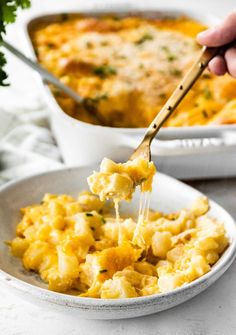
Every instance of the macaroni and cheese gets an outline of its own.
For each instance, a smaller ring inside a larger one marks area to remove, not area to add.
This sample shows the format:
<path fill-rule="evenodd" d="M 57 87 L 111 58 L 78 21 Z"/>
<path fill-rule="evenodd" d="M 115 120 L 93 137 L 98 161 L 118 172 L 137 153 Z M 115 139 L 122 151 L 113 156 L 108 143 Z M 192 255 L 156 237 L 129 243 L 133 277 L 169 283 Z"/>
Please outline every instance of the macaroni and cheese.
<path fill-rule="evenodd" d="M 130 298 L 166 292 L 187 284 L 207 273 L 216 262 L 229 244 L 223 224 L 208 215 L 209 205 L 207 198 L 199 198 L 190 208 L 182 209 L 178 212 L 166 214 L 150 210 L 148 218 L 140 228 L 139 233 L 145 245 L 136 244 L 133 238 L 137 223 L 131 218 L 120 218 L 118 223 L 103 201 L 90 192 L 84 191 L 76 198 L 66 195 L 58 195 L 46 194 L 40 204 L 36 204 L 22 209 L 22 221 L 17 225 L 16 232 L 17 236 L 9 243 L 14 256 L 21 258 L 24 266 L 27 270 L 34 271 L 39 274 L 43 281 L 47 283 L 50 290 L 71 294 L 83 297 L 106 298 Z"/>
<path fill-rule="evenodd" d="M 200 48 L 195 41 L 196 34 L 207 27 L 191 19 L 184 17 L 175 19 L 165 18 L 124 17 L 110 16 L 96 18 L 91 16 L 67 15 L 63 14 L 58 22 L 45 22 L 35 27 L 31 37 L 40 63 L 73 89 L 86 99 L 87 109 L 81 108 L 72 99 L 53 88 L 53 92 L 58 102 L 67 114 L 77 119 L 94 124 L 116 127 L 147 127 L 162 107 L 200 52 Z M 236 123 L 236 81 L 229 76 L 217 77 L 207 72 L 200 78 L 172 116 L 165 123 L 165 127 L 173 127 Z"/>

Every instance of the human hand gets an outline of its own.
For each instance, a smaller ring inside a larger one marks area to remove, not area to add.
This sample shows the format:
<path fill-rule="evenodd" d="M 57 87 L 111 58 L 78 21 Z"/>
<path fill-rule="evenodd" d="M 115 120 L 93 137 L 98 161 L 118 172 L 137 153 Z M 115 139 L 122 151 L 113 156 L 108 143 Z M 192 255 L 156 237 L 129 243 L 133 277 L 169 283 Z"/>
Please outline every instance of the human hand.
<path fill-rule="evenodd" d="M 229 43 L 235 41 L 235 47 L 231 47 L 227 50 L 223 56 L 219 55 L 215 57 L 210 61 L 208 66 L 210 71 L 217 75 L 223 75 L 227 72 L 236 79 L 236 11 L 227 16 L 226 19 L 218 26 L 214 27 L 202 32 L 197 35 L 197 41 L 202 45 L 212 47 L 216 47 L 224 45 Z"/>

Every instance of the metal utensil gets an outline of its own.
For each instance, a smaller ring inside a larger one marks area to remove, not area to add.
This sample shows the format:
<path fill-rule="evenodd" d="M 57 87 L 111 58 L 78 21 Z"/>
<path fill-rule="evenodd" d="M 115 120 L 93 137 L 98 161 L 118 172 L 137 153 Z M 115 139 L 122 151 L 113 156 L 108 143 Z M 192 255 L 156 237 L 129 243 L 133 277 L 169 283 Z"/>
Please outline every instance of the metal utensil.
<path fill-rule="evenodd" d="M 201 54 L 197 60 L 190 69 L 178 86 L 167 101 L 160 111 L 148 127 L 143 139 L 139 145 L 130 157 L 129 160 L 133 160 L 138 157 L 141 156 L 148 160 L 151 160 L 151 150 L 150 148 L 152 141 L 164 123 L 170 116 L 174 111 L 197 80 L 205 69 L 212 58 L 218 54 L 224 53 L 226 49 L 230 47 L 231 44 L 220 47 L 203 47 Z"/>
<path fill-rule="evenodd" d="M 70 97 L 76 102 L 79 104 L 81 104 L 86 107 L 85 99 L 84 99 L 69 87 L 63 83 L 58 79 L 51 73 L 45 69 L 38 63 L 33 61 L 27 57 L 17 49 L 6 41 L 2 41 L 1 44 L 4 47 L 23 62 L 36 71 L 40 74 L 44 81 L 45 81 L 52 84 L 60 90 L 67 94 Z"/>

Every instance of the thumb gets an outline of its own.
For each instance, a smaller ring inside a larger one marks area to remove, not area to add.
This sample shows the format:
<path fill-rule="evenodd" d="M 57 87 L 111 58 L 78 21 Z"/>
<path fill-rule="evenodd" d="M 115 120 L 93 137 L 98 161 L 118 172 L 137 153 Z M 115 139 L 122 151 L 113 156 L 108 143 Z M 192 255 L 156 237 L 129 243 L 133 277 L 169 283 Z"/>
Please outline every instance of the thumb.
<path fill-rule="evenodd" d="M 197 42 L 201 44 L 201 45 L 205 45 L 211 47 L 217 47 L 231 42 L 235 40 L 236 40 L 236 12 L 232 12 L 219 26 L 211 28 L 198 34 L 197 37 Z"/>

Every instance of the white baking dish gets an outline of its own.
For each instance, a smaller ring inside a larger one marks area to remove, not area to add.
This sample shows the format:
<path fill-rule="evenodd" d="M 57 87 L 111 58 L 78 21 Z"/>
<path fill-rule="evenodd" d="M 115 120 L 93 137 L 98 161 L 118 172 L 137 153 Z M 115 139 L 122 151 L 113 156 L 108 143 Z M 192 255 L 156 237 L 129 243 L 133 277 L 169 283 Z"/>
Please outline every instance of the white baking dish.
<path fill-rule="evenodd" d="M 41 89 L 51 110 L 50 118 L 52 128 L 60 148 L 65 163 L 69 165 L 79 165 L 90 164 L 99 161 L 106 156 L 118 161 L 126 160 L 128 156 L 144 134 L 145 129 L 141 128 L 115 128 L 93 125 L 76 120 L 67 115 L 60 107 L 49 89 L 41 80 L 37 74 L 39 80 Z M 170 155 L 168 153 L 168 145 L 160 151 L 156 141 L 153 142 L 153 152 L 158 154 L 158 159 L 155 153 L 152 160 L 157 161 L 164 171 L 176 177 L 182 178 L 216 177 L 224 175 L 232 175 L 236 174 L 236 169 L 232 168 L 231 164 L 221 172 L 220 165 L 222 161 L 222 152 L 225 153 L 225 147 L 219 146 L 212 151 L 212 146 L 210 145 L 208 150 L 204 149 L 203 161 L 196 156 L 194 150 L 192 152 L 186 151 L 184 146 L 179 143 L 177 157 L 173 153 L 173 149 Z M 236 131 L 236 125 L 223 125 L 221 126 L 212 126 L 176 127 L 162 128 L 159 134 L 160 139 L 167 139 L 205 137 L 219 137 L 227 131 L 232 130 Z M 216 24 L 219 20 L 214 16 L 202 13 L 164 10 L 148 11 L 149 9 L 135 12 L 137 14 L 146 17 L 161 17 L 165 16 L 174 17 L 182 15 L 186 15 L 203 23 L 209 25 Z M 29 18 L 23 25 L 23 29 L 24 37 L 27 42 L 28 50 L 32 58 L 36 59 L 30 36 L 31 31 L 35 25 L 42 21 L 50 22 L 58 20 L 60 13 L 53 13 Z M 70 11 L 70 13 L 81 13 L 94 16 L 99 16 L 111 11 L 110 9 L 93 11 L 89 10 Z M 116 8 L 115 15 L 122 16 L 131 14 L 122 7 Z M 218 168 L 208 168 L 209 162 L 207 158 Z M 230 155 L 234 148 L 236 153 L 236 145 L 228 151 Z"/>

